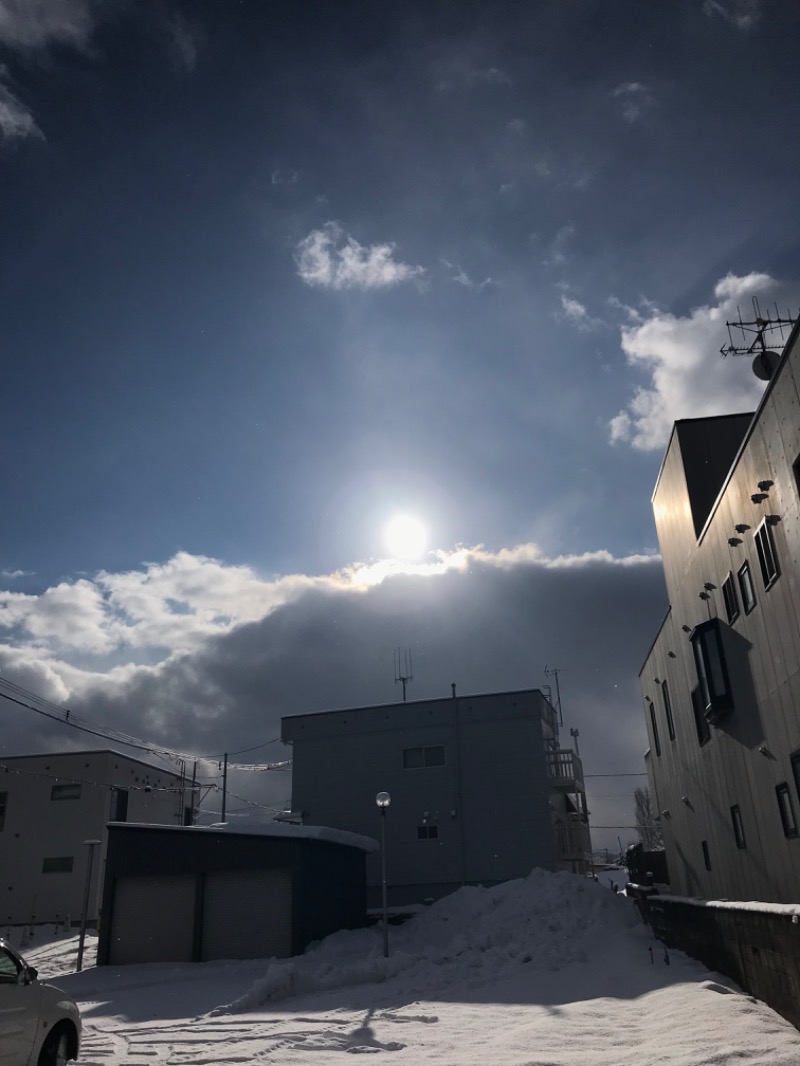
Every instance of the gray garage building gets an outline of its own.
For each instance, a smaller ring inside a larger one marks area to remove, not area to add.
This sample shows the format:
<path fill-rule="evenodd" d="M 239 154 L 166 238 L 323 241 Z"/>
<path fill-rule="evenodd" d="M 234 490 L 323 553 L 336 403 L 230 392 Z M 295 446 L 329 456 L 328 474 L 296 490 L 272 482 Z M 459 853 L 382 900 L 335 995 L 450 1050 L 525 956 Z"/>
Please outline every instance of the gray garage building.
<path fill-rule="evenodd" d="M 272 823 L 249 829 L 225 826 L 177 827 L 111 823 L 109 833 L 98 947 L 98 965 L 113 965 L 165 961 L 181 962 L 289 956 L 301 953 L 308 944 L 342 928 L 357 928 L 366 922 L 365 855 L 379 846 L 372 839 L 340 830 Z"/>

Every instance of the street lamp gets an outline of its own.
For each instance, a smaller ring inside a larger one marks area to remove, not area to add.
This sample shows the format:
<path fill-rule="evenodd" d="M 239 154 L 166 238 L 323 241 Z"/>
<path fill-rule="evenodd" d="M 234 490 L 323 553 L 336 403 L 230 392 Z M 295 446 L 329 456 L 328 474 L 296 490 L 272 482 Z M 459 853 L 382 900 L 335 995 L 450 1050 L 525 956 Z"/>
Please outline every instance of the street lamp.
<path fill-rule="evenodd" d="M 91 839 L 83 842 L 83 844 L 89 847 L 89 853 L 81 922 L 76 969 L 79 973 L 82 969 L 86 928 L 90 894 L 93 862 L 94 848 L 102 843 L 99 839 Z"/>
<path fill-rule="evenodd" d="M 386 811 L 390 804 L 391 798 L 388 792 L 382 791 L 377 794 L 375 800 L 381 814 L 381 860 L 382 894 L 383 940 L 383 957 L 389 957 L 388 938 L 388 919 L 386 865 L 386 844 L 385 821 Z"/>

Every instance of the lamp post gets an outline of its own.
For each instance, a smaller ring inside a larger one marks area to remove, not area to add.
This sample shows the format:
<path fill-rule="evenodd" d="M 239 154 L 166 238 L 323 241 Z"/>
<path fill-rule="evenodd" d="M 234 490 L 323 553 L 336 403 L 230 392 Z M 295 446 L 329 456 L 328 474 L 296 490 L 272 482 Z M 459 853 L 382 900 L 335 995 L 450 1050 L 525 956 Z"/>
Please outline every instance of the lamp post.
<path fill-rule="evenodd" d="M 390 804 L 391 798 L 388 792 L 378 792 L 375 801 L 381 813 L 381 862 L 382 896 L 383 944 L 383 957 L 389 957 L 388 938 L 388 919 L 386 865 L 386 842 L 385 821 L 386 811 Z"/>
<path fill-rule="evenodd" d="M 94 848 L 102 843 L 99 839 L 91 839 L 83 842 L 89 849 L 89 853 L 81 922 L 80 931 L 76 971 L 80 972 L 82 969 L 84 950 L 86 927 L 89 904 L 93 863 Z"/>

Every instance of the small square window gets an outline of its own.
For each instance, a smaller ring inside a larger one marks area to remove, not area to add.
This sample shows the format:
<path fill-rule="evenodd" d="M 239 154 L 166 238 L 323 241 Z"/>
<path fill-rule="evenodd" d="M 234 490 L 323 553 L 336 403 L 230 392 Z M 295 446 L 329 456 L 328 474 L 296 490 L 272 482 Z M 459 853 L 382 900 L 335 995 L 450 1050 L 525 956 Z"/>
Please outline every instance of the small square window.
<path fill-rule="evenodd" d="M 762 579 L 765 590 L 769 589 L 780 574 L 771 524 L 765 519 L 754 535 L 754 539 L 758 556 Z"/>
<path fill-rule="evenodd" d="M 0 831 L 2 831 L 4 827 L 8 798 L 8 791 L 0 792 Z"/>
<path fill-rule="evenodd" d="M 42 874 L 63 873 L 71 873 L 73 869 L 73 856 L 66 856 L 64 857 L 56 857 L 44 858 L 42 864 Z"/>
<path fill-rule="evenodd" d="M 722 587 L 723 596 L 726 612 L 727 621 L 730 625 L 739 617 L 740 611 L 739 601 L 736 589 L 736 585 L 733 574 L 729 572 L 724 581 Z"/>
<path fill-rule="evenodd" d="M 445 765 L 445 751 L 444 746 L 439 745 L 424 748 L 425 758 L 425 766 L 428 767 Z"/>
<path fill-rule="evenodd" d="M 731 818 L 736 844 L 739 849 L 746 849 L 746 843 L 740 809 L 738 805 L 734 805 L 730 809 Z"/>
<path fill-rule="evenodd" d="M 732 709 L 733 703 L 721 630 L 719 620 L 714 618 L 695 626 L 690 638 L 693 648 L 699 688 L 699 697 L 706 716 L 712 723 Z"/>
<path fill-rule="evenodd" d="M 79 799 L 81 795 L 81 784 L 77 782 L 73 782 L 65 784 L 57 784 L 52 786 L 51 791 L 51 800 L 70 800 Z"/>
<path fill-rule="evenodd" d="M 797 825 L 790 794 L 788 784 L 785 782 L 776 786 L 776 794 L 784 835 L 788 838 L 795 838 L 798 834 Z"/>
<path fill-rule="evenodd" d="M 756 605 L 756 601 L 751 571 L 747 561 L 740 568 L 738 572 L 738 579 L 742 602 L 745 614 L 749 614 Z"/>
<path fill-rule="evenodd" d="M 703 840 L 701 843 L 702 850 L 705 868 L 708 872 L 712 869 L 709 849 L 707 841 Z"/>
<path fill-rule="evenodd" d="M 403 765 L 405 769 L 414 769 L 424 767 L 424 749 L 421 747 L 415 748 L 405 749 L 403 753 Z"/>
<path fill-rule="evenodd" d="M 429 840 L 438 838 L 438 825 L 423 825 L 417 827 L 418 840 Z"/>

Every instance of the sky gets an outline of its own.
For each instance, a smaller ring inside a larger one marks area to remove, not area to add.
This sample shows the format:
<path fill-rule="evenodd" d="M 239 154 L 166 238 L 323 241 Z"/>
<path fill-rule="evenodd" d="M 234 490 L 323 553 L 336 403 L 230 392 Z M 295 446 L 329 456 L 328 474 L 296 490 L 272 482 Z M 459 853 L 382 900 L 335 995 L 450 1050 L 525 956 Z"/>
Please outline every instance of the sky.
<path fill-rule="evenodd" d="M 3 678 L 131 736 L 214 758 L 276 739 L 281 715 L 395 700 L 394 649 L 412 649 L 410 698 L 552 685 L 557 667 L 566 727 L 578 729 L 586 773 L 641 773 L 646 736 L 636 675 L 666 607 L 649 500 L 673 419 L 755 409 L 762 389 L 744 358 L 720 357 L 728 319 L 753 316 L 753 298 L 790 316 L 800 302 L 800 245 L 791 222 L 797 198 L 795 51 L 800 12 L 791 0 L 682 0 L 658 5 L 629 0 L 310 2 L 0 0 L 0 307 L 3 516 L 0 563 L 0 672 Z M 0 755 L 87 744 L 87 738 L 4 703 Z M 628 824 L 632 779 L 595 780 L 592 807 L 596 824 Z M 386 544 L 387 522 L 411 515 L 425 531 L 425 549 L 409 562 Z M 258 773 L 236 786 L 248 798 L 278 805 L 288 799 L 288 777 Z M 274 744 L 247 759 L 286 755 Z"/>
<path fill-rule="evenodd" d="M 640 919 L 632 901 L 587 878 L 535 870 L 530 877 L 491 888 L 463 888 L 389 931 L 389 958 L 383 958 L 381 926 L 335 933 L 295 958 L 94 967 L 95 937 L 87 937 L 84 971 L 75 972 L 79 936 L 52 937 L 51 928 L 37 927 L 37 940 L 22 951 L 44 979 L 52 980 L 79 1003 L 83 1023 L 81 1057 L 92 1063 L 119 1066 L 142 1060 L 160 1063 L 311 1062 L 323 1066 L 341 1062 L 341 1055 L 399 1052 L 399 1062 L 569 1066 L 636 1066 L 643 1062 L 656 1066 L 796 1066 L 800 1042 L 797 1029 L 733 982 L 658 941 Z"/>

